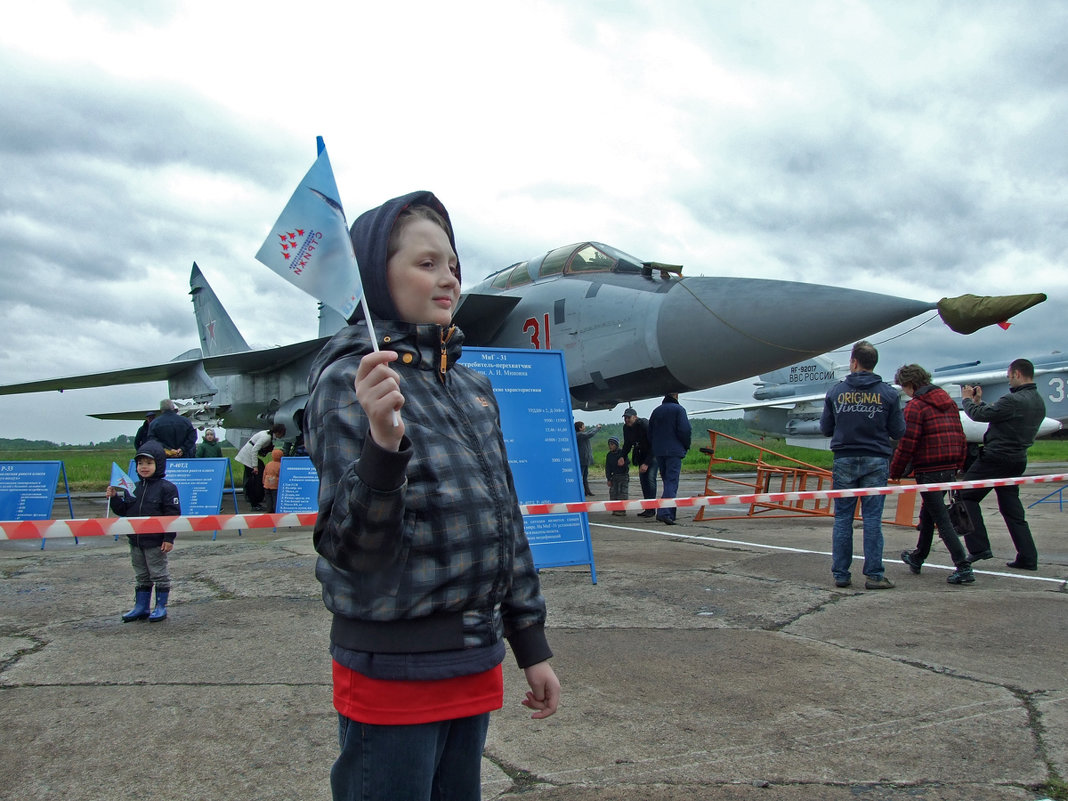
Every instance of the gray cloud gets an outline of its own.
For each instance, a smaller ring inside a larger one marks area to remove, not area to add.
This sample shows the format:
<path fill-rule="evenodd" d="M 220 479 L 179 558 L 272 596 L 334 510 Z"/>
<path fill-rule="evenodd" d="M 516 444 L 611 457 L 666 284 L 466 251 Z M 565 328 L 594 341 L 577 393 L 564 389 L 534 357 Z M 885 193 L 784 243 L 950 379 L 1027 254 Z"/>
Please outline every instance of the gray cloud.
<path fill-rule="evenodd" d="M 898 338 L 908 326 L 886 333 L 886 358 L 938 364 L 1048 352 L 1064 339 L 1058 313 L 1068 292 L 1063 178 L 1068 162 L 1063 132 L 1068 114 L 1068 7 L 1044 2 L 854 3 L 768 1 L 742 4 L 642 3 L 543 4 L 534 10 L 497 5 L 450 15 L 448 50 L 412 19 L 439 21 L 436 9 L 335 9 L 312 59 L 289 61 L 260 19 L 227 8 L 95 2 L 81 23 L 109 36 L 98 54 L 64 56 L 62 19 L 21 27 L 31 41 L 48 31 L 48 47 L 0 46 L 0 175 L 0 367 L 7 381 L 170 359 L 197 343 L 186 281 L 196 259 L 250 343 L 279 344 L 315 335 L 314 303 L 253 261 L 262 237 L 312 160 L 312 135 L 326 135 L 349 214 L 415 187 L 434 189 L 450 204 L 468 287 L 491 271 L 581 238 L 600 239 L 644 258 L 686 263 L 687 273 L 747 275 L 841 285 L 929 299 L 960 293 L 1050 292 L 1052 301 L 1026 313 L 1012 329 L 958 337 L 936 322 Z M 84 420 L 83 413 L 121 407 L 135 395 L 128 387 L 112 403 L 69 392 L 46 418 L 44 397 L 0 398 L 0 437 L 53 430 L 90 432 L 83 439 L 111 437 L 118 427 Z M 180 29 L 187 57 L 160 54 Z M 227 48 L 216 46 L 216 27 L 226 33 Z"/>

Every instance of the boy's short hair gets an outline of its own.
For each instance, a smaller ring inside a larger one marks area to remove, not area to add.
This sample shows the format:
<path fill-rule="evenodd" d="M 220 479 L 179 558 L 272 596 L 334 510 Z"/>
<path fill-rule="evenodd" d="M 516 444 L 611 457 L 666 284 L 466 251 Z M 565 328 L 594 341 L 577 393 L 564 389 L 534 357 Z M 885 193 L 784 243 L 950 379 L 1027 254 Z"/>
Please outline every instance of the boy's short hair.
<path fill-rule="evenodd" d="M 851 359 L 856 360 L 862 369 L 867 370 L 872 370 L 876 366 L 878 359 L 878 351 L 869 341 L 863 340 L 855 344 L 851 352 Z"/>
<path fill-rule="evenodd" d="M 918 364 L 909 364 L 901 366 L 897 371 L 894 380 L 898 385 L 903 387 L 907 385 L 917 389 L 931 384 L 931 374 Z"/>

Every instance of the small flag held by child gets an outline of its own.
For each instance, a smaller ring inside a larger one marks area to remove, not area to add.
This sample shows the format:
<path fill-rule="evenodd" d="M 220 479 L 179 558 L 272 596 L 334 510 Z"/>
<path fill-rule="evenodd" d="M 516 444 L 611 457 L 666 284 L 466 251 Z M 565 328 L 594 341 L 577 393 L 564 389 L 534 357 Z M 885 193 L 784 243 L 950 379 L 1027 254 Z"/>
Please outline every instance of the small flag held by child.
<path fill-rule="evenodd" d="M 135 487 L 135 483 L 126 472 L 121 469 L 114 461 L 113 463 L 109 485 L 117 488 L 125 490 L 130 494 L 133 495 Z"/>

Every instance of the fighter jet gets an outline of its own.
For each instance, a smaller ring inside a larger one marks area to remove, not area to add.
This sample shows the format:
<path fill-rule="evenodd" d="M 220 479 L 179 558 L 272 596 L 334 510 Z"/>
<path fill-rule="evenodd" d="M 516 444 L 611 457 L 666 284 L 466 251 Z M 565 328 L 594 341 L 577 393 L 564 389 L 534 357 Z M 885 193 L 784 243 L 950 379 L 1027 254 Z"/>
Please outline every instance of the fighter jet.
<path fill-rule="evenodd" d="M 722 405 L 716 408 L 697 410 L 694 415 L 743 411 L 745 425 L 753 434 L 782 438 L 790 445 L 826 450 L 829 446 L 829 438 L 823 436 L 818 427 L 826 392 L 849 373 L 848 364 L 839 364 L 824 354 L 797 364 L 759 376 L 751 403 Z M 1038 438 L 1057 434 L 1068 417 L 1068 359 L 1060 353 L 1034 358 L 1036 386 L 1046 405 L 1047 416 L 1039 428 Z M 1009 391 L 1007 376 L 1009 362 L 989 364 L 976 361 L 938 368 L 932 371 L 932 382 L 941 387 L 960 404 L 962 385 L 978 385 L 983 387 L 983 400 L 990 404 Z M 972 420 L 960 410 L 961 422 L 968 442 L 981 443 L 988 426 Z M 902 395 L 902 404 L 908 400 Z"/>
<path fill-rule="evenodd" d="M 683 277 L 681 266 L 644 261 L 603 243 L 585 242 L 562 247 L 498 271 L 463 294 L 453 321 L 464 331 L 466 345 L 485 347 L 560 349 L 564 354 L 575 408 L 602 409 L 671 392 L 689 392 L 728 383 L 823 353 L 933 309 L 954 329 L 965 334 L 1005 319 L 1046 299 L 1042 294 L 987 298 L 964 297 L 930 302 L 811 284 L 747 278 Z M 275 348 L 250 350 L 195 263 L 189 280 L 201 345 L 164 364 L 0 386 L 0 395 L 168 380 L 170 397 L 187 401 L 183 409 L 201 428 L 215 422 L 240 438 L 273 422 L 284 422 L 291 437 L 301 430 L 309 363 L 330 336 L 346 323 L 339 314 L 320 306 L 319 338 Z M 143 419 L 145 409 L 91 415 L 103 419 Z"/>

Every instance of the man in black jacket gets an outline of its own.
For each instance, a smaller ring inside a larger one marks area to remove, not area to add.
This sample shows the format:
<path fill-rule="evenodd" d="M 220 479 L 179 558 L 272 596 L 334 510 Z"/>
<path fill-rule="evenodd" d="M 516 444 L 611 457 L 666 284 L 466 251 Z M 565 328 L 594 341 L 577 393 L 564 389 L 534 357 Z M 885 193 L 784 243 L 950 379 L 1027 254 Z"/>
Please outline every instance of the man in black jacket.
<path fill-rule="evenodd" d="M 152 421 L 149 427 L 149 438 L 161 443 L 164 447 L 166 454 L 169 458 L 180 457 L 191 458 L 195 456 L 196 442 L 197 437 L 195 429 L 189 419 L 178 414 L 176 404 L 171 399 L 163 399 L 160 404 L 161 414 Z"/>
<path fill-rule="evenodd" d="M 971 465 L 962 478 L 969 480 L 1016 477 L 1024 475 L 1027 464 L 1027 452 L 1045 415 L 1045 406 L 1034 382 L 1034 366 L 1028 359 L 1017 359 L 1010 364 L 1007 373 L 1010 392 L 1000 398 L 992 405 L 982 402 L 982 389 L 979 385 L 962 387 L 963 409 L 971 420 L 990 423 L 979 456 Z M 1008 567 L 1027 570 L 1037 570 L 1037 550 L 1019 498 L 1019 486 L 995 487 L 999 509 L 1017 551 L 1016 560 L 1006 563 Z M 974 488 L 960 493 L 974 525 L 974 532 L 965 536 L 970 562 L 992 558 L 993 554 L 979 504 L 992 488 Z"/>
<path fill-rule="evenodd" d="M 655 499 L 657 495 L 657 483 L 658 465 L 651 446 L 648 433 L 648 420 L 639 417 L 635 408 L 628 408 L 623 412 L 624 422 L 623 441 L 619 466 L 625 465 L 628 455 L 639 470 L 639 479 L 644 499 Z M 656 510 L 648 509 L 639 513 L 638 517 L 652 517 L 656 515 Z"/>

